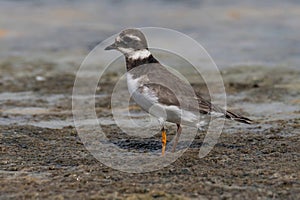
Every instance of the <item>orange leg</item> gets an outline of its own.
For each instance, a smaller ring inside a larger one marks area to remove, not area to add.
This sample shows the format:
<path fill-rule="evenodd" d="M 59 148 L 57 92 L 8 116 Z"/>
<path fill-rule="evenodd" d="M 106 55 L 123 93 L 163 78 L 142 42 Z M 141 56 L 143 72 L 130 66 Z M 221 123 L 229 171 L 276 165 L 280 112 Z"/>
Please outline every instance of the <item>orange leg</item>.
<path fill-rule="evenodd" d="M 180 125 L 181 124 L 177 124 L 177 131 L 175 141 L 172 148 L 172 153 L 174 153 L 176 149 L 177 144 L 181 133 L 182 129 Z"/>
<path fill-rule="evenodd" d="M 166 147 L 167 140 L 166 135 L 166 129 L 165 131 L 164 127 L 161 129 L 162 133 L 162 141 L 161 139 L 162 143 L 162 156 L 164 156 Z"/>

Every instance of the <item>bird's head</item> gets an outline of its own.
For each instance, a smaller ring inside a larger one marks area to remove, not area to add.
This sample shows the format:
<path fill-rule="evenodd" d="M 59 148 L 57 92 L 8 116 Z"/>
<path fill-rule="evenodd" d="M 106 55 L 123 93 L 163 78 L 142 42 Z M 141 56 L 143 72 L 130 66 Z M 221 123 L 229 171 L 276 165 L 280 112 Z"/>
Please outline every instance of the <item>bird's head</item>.
<path fill-rule="evenodd" d="M 140 30 L 136 29 L 126 29 L 121 32 L 116 38 L 114 43 L 106 47 L 105 50 L 117 50 L 124 54 L 126 57 L 130 57 L 139 52 L 145 51 L 149 52 L 146 39 L 144 35 Z"/>

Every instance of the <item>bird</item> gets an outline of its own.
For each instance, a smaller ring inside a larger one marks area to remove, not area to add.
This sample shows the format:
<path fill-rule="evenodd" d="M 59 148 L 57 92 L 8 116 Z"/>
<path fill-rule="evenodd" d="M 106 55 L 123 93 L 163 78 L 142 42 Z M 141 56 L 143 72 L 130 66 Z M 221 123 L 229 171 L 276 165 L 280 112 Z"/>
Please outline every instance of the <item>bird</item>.
<path fill-rule="evenodd" d="M 106 47 L 105 50 L 116 50 L 120 52 L 125 56 L 127 85 L 129 93 L 134 101 L 144 110 L 157 118 L 161 127 L 161 137 L 162 149 L 161 153 L 164 157 L 167 140 L 167 134 L 165 126 L 165 122 L 175 123 L 177 127 L 175 142 L 173 143 L 172 152 L 175 152 L 176 148 L 182 129 L 182 125 L 192 126 L 201 129 L 204 123 L 198 116 L 199 114 L 202 116 L 209 116 L 214 115 L 246 124 L 250 124 L 254 121 L 241 115 L 212 104 L 211 102 L 194 91 L 190 84 L 180 78 L 169 70 L 156 59 L 149 50 L 147 41 L 145 36 L 140 29 L 133 28 L 122 30 L 115 39 L 114 43 Z"/>

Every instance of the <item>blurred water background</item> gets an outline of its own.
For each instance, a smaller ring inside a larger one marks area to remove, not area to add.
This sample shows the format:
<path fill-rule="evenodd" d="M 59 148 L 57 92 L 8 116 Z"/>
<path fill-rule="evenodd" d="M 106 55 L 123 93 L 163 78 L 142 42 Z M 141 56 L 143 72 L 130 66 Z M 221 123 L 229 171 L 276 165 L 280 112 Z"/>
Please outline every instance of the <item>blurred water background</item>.
<path fill-rule="evenodd" d="M 0 59 L 4 60 L 9 58 L 38 59 L 48 60 L 54 62 L 69 62 L 79 64 L 93 47 L 113 34 L 115 34 L 128 27 L 163 27 L 178 30 L 192 37 L 205 47 L 216 63 L 219 68 L 240 65 L 260 65 L 274 67 L 283 67 L 300 68 L 300 1 L 294 0 L 273 0 L 259 1 L 247 0 L 243 1 L 233 0 L 226 1 L 212 0 L 197 0 L 179 1 L 173 0 L 135 1 L 131 0 L 127 1 L 114 0 L 110 1 L 99 1 L 91 0 L 85 1 L 57 0 L 49 1 L 27 0 L 0 0 Z"/>

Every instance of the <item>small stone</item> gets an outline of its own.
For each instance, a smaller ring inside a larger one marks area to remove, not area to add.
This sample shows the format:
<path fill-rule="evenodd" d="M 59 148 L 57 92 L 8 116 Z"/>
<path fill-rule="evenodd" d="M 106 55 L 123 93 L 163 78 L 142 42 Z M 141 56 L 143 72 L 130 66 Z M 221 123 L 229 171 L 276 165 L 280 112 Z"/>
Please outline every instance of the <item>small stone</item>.
<path fill-rule="evenodd" d="M 41 76 L 36 76 L 36 81 L 45 81 L 46 80 L 45 77 Z"/>

